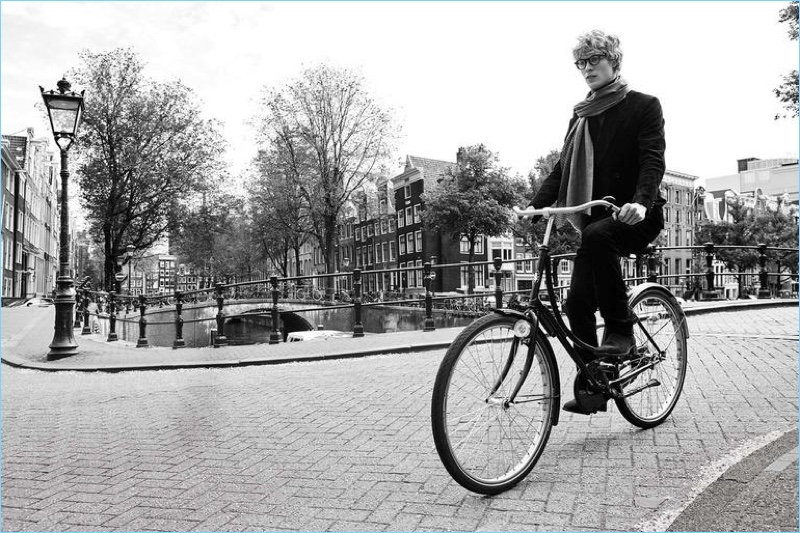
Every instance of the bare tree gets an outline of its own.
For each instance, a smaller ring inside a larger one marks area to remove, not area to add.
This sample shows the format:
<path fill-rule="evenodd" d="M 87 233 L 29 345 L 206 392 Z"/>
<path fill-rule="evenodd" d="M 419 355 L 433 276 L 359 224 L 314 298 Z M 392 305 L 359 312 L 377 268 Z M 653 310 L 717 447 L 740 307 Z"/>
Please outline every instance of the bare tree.
<path fill-rule="evenodd" d="M 300 249 L 308 239 L 310 228 L 310 211 L 297 183 L 280 170 L 281 166 L 277 164 L 275 155 L 262 151 L 255 162 L 258 169 L 258 176 L 250 185 L 249 190 L 254 234 L 262 258 L 270 261 L 280 269 L 282 276 L 300 275 Z M 295 272 L 289 272 L 288 259 L 290 252 L 294 254 L 295 262 Z"/>
<path fill-rule="evenodd" d="M 367 91 L 363 77 L 353 71 L 336 69 L 323 65 L 304 70 L 298 78 L 277 89 L 265 89 L 261 104 L 261 115 L 254 121 L 265 149 L 273 154 L 275 170 L 294 182 L 308 209 L 310 233 L 316 238 L 329 273 L 335 270 L 335 245 L 337 241 L 337 225 L 350 196 L 367 181 L 373 180 L 383 172 L 391 154 L 393 141 L 397 133 L 390 111 L 382 108 Z"/>

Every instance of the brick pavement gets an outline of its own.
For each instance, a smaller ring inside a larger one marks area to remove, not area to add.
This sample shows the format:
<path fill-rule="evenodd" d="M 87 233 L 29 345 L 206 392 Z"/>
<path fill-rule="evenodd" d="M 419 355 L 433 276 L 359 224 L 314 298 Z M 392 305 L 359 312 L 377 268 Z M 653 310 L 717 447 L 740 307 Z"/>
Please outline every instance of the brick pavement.
<path fill-rule="evenodd" d="M 641 431 L 629 425 L 613 409 L 587 418 L 564 412 L 537 467 L 519 487 L 491 499 L 468 493 L 450 479 L 436 455 L 429 429 L 429 401 L 433 378 L 444 350 L 267 366 L 108 374 L 64 372 L 46 373 L 2 367 L 3 530 L 504 530 L 637 530 L 682 510 L 737 458 L 797 426 L 797 308 L 777 308 L 691 317 L 690 368 L 684 393 L 672 417 L 656 430 Z M 3 349 L 15 343 L 4 316 Z M 570 391 L 572 375 L 562 363 L 562 388 Z M 753 338 L 768 330 L 775 338 Z"/>

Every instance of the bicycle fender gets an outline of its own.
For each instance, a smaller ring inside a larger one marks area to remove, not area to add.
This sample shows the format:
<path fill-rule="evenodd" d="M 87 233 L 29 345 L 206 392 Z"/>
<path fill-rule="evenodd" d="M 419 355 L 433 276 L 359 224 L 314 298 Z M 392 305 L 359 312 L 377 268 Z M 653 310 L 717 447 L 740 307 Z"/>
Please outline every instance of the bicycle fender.
<path fill-rule="evenodd" d="M 548 339 L 546 331 L 539 320 L 538 330 L 538 334 L 542 335 L 543 342 L 541 344 L 546 353 L 547 364 L 551 365 L 551 373 L 553 380 L 552 384 L 556 407 L 552 412 L 552 426 L 558 425 L 561 405 L 560 378 L 559 370 L 551 343 Z M 493 313 L 518 319 L 530 320 L 525 314 L 516 310 L 505 308 L 500 309 L 494 309 Z"/>
<path fill-rule="evenodd" d="M 688 339 L 690 335 L 685 313 L 683 309 L 671 291 L 662 285 L 651 282 L 645 282 L 630 289 L 628 296 L 629 302 L 633 301 L 633 300 L 646 290 L 651 290 L 659 293 L 672 303 L 677 311 L 679 320 L 683 327 L 686 338 Z"/>

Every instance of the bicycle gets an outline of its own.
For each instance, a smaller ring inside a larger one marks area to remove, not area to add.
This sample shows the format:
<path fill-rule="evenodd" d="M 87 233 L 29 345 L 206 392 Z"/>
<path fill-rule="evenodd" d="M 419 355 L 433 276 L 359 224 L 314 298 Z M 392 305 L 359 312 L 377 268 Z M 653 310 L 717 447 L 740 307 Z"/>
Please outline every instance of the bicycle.
<path fill-rule="evenodd" d="M 604 411 L 606 402 L 613 399 L 621 415 L 629 422 L 641 428 L 653 428 L 668 418 L 680 397 L 686 374 L 688 329 L 683 311 L 669 290 L 657 283 L 644 283 L 629 290 L 629 304 L 636 316 L 635 331 L 636 347 L 628 356 L 604 356 L 586 365 L 576 351 L 575 347 L 594 352 L 594 348 L 576 338 L 564 322 L 556 306 L 548 244 L 555 216 L 570 214 L 595 206 L 603 206 L 618 211 L 609 197 L 572 208 L 513 209 L 518 217 L 542 215 L 547 220 L 536 277 L 528 301 L 522 304 L 517 301 L 475 320 L 460 333 L 446 352 L 436 376 L 432 395 L 431 418 L 434 442 L 441 460 L 453 479 L 469 490 L 487 495 L 498 494 L 516 485 L 531 472 L 544 450 L 552 429 L 559 421 L 561 397 L 559 370 L 549 337 L 556 337 L 579 369 L 573 387 L 576 400 L 588 412 Z M 550 309 L 538 296 L 543 278 L 549 295 Z"/>
<path fill-rule="evenodd" d="M 323 292 L 313 287 L 303 287 L 297 289 L 295 295 L 298 300 L 302 300 L 311 299 L 318 302 L 322 300 L 324 296 Z"/>

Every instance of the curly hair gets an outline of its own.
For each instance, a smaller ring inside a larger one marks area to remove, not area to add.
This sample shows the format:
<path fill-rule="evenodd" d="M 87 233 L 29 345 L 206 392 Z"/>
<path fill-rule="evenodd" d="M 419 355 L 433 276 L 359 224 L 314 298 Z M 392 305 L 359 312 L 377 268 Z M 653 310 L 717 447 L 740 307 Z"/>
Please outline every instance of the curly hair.
<path fill-rule="evenodd" d="M 601 30 L 593 30 L 579 36 L 577 45 L 573 48 L 573 55 L 576 60 L 583 56 L 591 55 L 594 53 L 602 53 L 609 59 L 615 71 L 619 71 L 621 66 L 623 54 L 620 48 L 620 39 L 615 35 L 607 34 Z"/>

